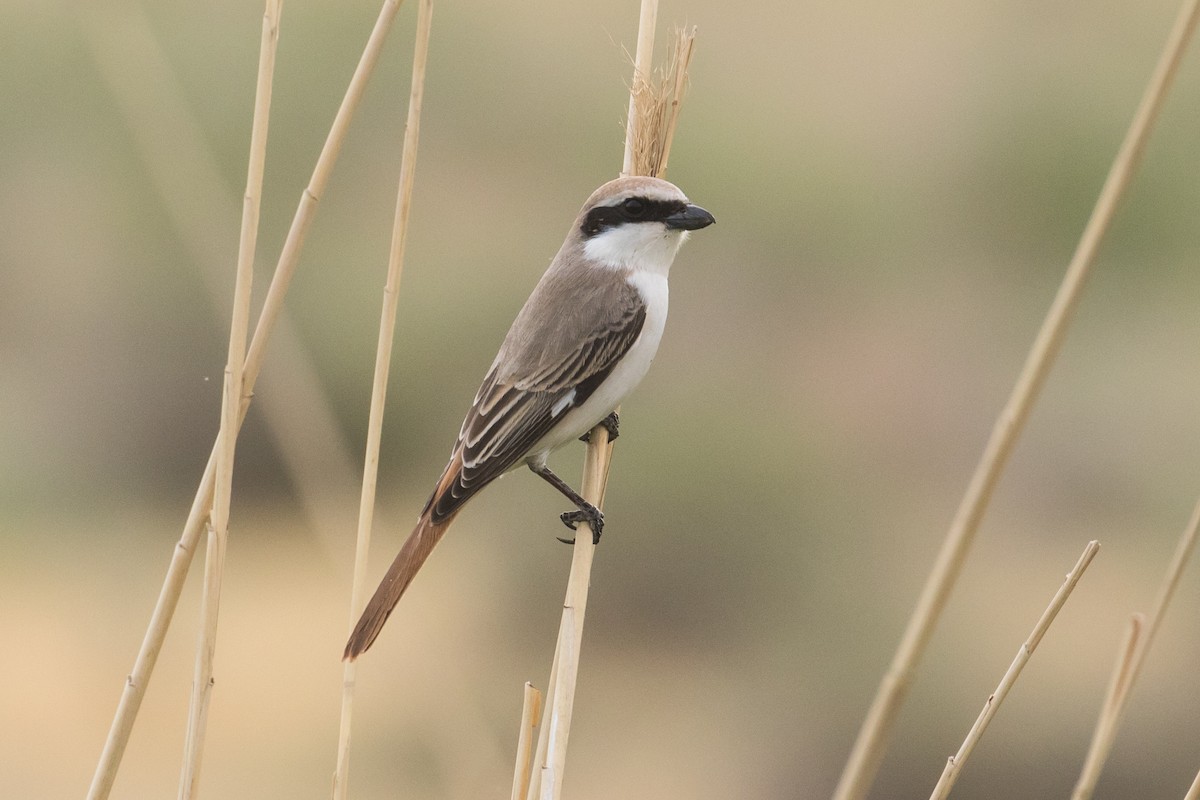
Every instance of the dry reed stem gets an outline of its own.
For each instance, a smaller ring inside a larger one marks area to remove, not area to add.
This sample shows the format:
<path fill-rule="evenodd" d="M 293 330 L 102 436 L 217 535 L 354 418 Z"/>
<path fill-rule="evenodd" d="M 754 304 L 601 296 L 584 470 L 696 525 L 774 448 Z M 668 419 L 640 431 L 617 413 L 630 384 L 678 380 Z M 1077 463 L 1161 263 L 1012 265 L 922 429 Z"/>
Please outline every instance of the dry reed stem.
<path fill-rule="evenodd" d="M 538 770 L 532 775 L 526 796 L 527 800 L 557 800 L 561 797 L 562 777 L 565 765 L 566 749 L 573 711 L 573 704 L 591 568 L 595 550 L 589 525 L 581 523 L 576 533 L 572 562 L 557 642 L 546 692 L 547 704 L 542 715 L 544 722 L 541 726 L 535 760 Z M 607 429 L 599 425 L 591 431 L 585 455 L 581 495 L 601 509 L 612 451 Z"/>
<path fill-rule="evenodd" d="M 1088 543 L 1073 569 L 1069 573 L 1022 646 L 994 692 L 985 703 L 983 709 L 965 738 L 957 753 L 949 758 L 942 774 L 931 795 L 929 800 L 944 800 L 949 794 L 966 760 L 970 755 L 1053 621 L 1099 550 L 1100 544 L 1094 540 Z"/>
<path fill-rule="evenodd" d="M 185 101 L 186 94 L 141 7 L 129 4 L 121 15 L 87 15 L 81 30 L 118 109 L 127 122 L 138 155 L 159 196 L 161 206 L 210 297 L 212 307 L 222 326 L 232 317 L 233 299 L 227 290 L 229 247 L 226 213 L 239 191 L 228 183 L 201 127 Z M 256 402 L 313 531 L 318 533 L 323 556 L 335 563 L 342 555 L 330 532 L 344 528 L 341 498 L 358 488 L 345 477 L 356 473 L 357 456 L 352 459 L 311 360 L 285 311 L 273 334 L 272 349 L 281 368 L 269 371 Z"/>
<path fill-rule="evenodd" d="M 577 533 L 559 633 L 547 690 L 547 707 L 542 716 L 547 720 L 540 728 L 535 762 L 538 769 L 531 779 L 525 800 L 558 800 L 561 796 L 590 577 L 595 548 L 589 526 L 581 524 Z M 662 175 L 677 121 L 695 30 L 681 32 L 667 69 L 654 78 L 651 71 L 654 31 L 657 15 L 657 1 L 642 0 L 622 171 L 622 175 Z M 581 495 L 602 509 L 611 462 L 612 447 L 605 427 L 599 425 L 591 432 L 584 463 Z"/>
<path fill-rule="evenodd" d="M 1133 613 L 1119 648 L 1095 730 L 1092 741 L 1072 797 L 1089 798 L 1093 792 L 1106 755 L 1097 748 L 1096 741 L 1110 740 L 1113 734 L 1112 726 L 1115 722 L 1113 709 L 1122 688 L 1127 683 L 1136 650 L 1145 629 L 1145 614 Z"/>
<path fill-rule="evenodd" d="M 350 631 L 361 613 L 366 586 L 367 566 L 376 495 L 380 447 L 404 258 L 412 200 L 423 93 L 431 25 L 432 0 L 421 0 L 418 9 L 410 93 L 405 131 L 403 139 L 398 194 L 383 297 L 365 451 L 350 605 Z M 333 798 L 343 800 L 347 798 L 353 703 L 356 681 L 356 666 L 353 660 L 344 660 L 341 708 Z"/>
<path fill-rule="evenodd" d="M 1200 800 L 1200 773 L 1198 773 L 1186 794 L 1184 800 Z"/>
<path fill-rule="evenodd" d="M 1110 752 L 1133 685 L 1138 676 L 1192 551 L 1195 547 L 1200 529 L 1200 502 L 1198 502 L 1176 548 L 1158 592 L 1152 611 L 1142 622 L 1136 614 L 1131 627 L 1131 632 L 1124 644 L 1099 717 L 1080 776 L 1072 794 L 1072 800 L 1087 800 L 1093 793 L 1101 771 Z"/>
<path fill-rule="evenodd" d="M 201 623 L 197 641 L 197 648 L 185 735 L 184 756 L 180 774 L 179 797 L 183 800 L 190 798 L 197 793 L 211 694 L 214 687 L 213 666 L 215 651 L 216 624 L 227 539 L 226 535 L 218 535 L 211 520 L 206 526 L 205 570 L 201 606 Z"/>
<path fill-rule="evenodd" d="M 308 186 L 303 194 L 279 258 L 244 364 L 243 399 L 239 405 L 238 428 L 244 420 L 265 353 L 266 345 L 277 322 L 319 199 L 327 185 L 349 126 L 402 0 L 385 0 L 318 159 Z M 201 532 L 207 519 L 214 491 L 217 451 L 215 443 L 192 505 L 180 539 L 176 546 L 146 633 L 123 691 L 88 794 L 88 800 L 101 800 L 108 797 L 146 690 L 177 604 Z"/>
<path fill-rule="evenodd" d="M 542 695 L 530 682 L 524 684 L 522 715 L 518 736 L 518 743 L 515 761 L 511 800 L 524 800 L 530 786 L 533 754 L 533 733 L 540 723 L 542 711 Z"/>
<path fill-rule="evenodd" d="M 201 618 L 179 790 L 180 800 L 188 800 L 197 794 L 210 700 L 214 684 L 213 671 L 220 594 L 228 532 L 229 511 L 238 425 L 238 414 L 243 394 L 244 362 L 249 323 L 253 265 L 257 239 L 273 77 L 282 0 L 266 0 L 260 44 L 260 55 L 236 273 L 232 319 L 223 387 L 221 423 L 218 439 L 214 495 L 208 530 Z"/>
<path fill-rule="evenodd" d="M 561 796 L 568 740 L 573 714 L 573 703 L 578 671 L 591 570 L 595 552 L 590 526 L 582 523 L 578 528 L 554 661 L 557 665 L 557 678 L 548 688 L 551 715 L 544 729 L 547 735 L 546 757 L 542 764 L 542 784 L 540 788 L 542 800 L 558 800 Z M 594 428 L 585 455 L 581 494 L 598 507 L 602 506 L 607 467 L 611 459 L 612 445 L 607 439 L 607 429 L 602 436 Z"/>
<path fill-rule="evenodd" d="M 638 103 L 643 86 L 649 82 L 657 20 L 658 8 L 658 0 L 641 0 L 640 4 L 638 34 L 634 60 L 634 72 L 630 87 L 630 97 L 627 115 L 626 135 L 621 174 L 626 177 L 635 174 L 636 166 L 635 137 L 636 122 L 640 117 Z"/>
<path fill-rule="evenodd" d="M 1186 0 L 1114 161 L 1058 291 L 1025 362 L 1012 393 L 998 417 L 889 668 L 880 685 L 850 755 L 834 795 L 834 800 L 860 800 L 866 795 L 879 768 L 900 709 L 913 680 L 916 667 L 958 577 L 994 489 L 1057 354 L 1091 266 L 1121 198 L 1139 162 L 1196 21 L 1197 0 Z"/>

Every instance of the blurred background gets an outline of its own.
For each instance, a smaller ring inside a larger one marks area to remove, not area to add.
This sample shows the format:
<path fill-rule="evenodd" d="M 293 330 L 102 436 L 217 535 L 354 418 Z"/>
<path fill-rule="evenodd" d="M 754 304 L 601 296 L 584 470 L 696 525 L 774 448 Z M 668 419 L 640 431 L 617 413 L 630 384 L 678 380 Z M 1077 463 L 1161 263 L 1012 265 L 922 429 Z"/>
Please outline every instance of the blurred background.
<path fill-rule="evenodd" d="M 660 14 L 660 53 L 673 22 L 699 25 L 699 40 L 669 176 L 720 220 L 685 247 L 672 273 L 672 315 L 655 368 L 625 408 L 594 575 L 565 790 L 568 798 L 828 797 L 980 453 L 1039 326 L 1176 13 L 1176 3 L 718 2 L 667 0 Z M 82 4 L 9 0 L 0 7 L 0 647 L 0 783 L 10 797 L 80 797 L 86 790 L 217 429 L 261 17 L 257 3 Z M 1200 61 L 1191 53 L 1097 263 L 1066 344 L 1003 480 L 905 707 L 872 798 L 924 797 L 1088 539 L 1104 546 L 963 773 L 955 798 L 1065 797 L 1075 781 L 1128 615 L 1148 608 L 1200 489 L 1200 158 Z M 316 218 L 241 439 L 202 792 L 217 798 L 326 797 L 333 770 L 359 476 L 409 77 L 415 6 L 403 8 Z M 387 419 L 370 577 L 373 587 L 417 515 L 500 340 L 588 193 L 618 171 L 638 3 L 532 2 L 437 6 Z M 435 554 L 360 669 L 352 774 L 355 797 L 464 798 L 507 797 L 524 680 L 545 687 L 571 551 L 555 542 L 563 500 L 533 477 L 516 472 L 473 504 Z M 377 2 L 284 4 L 255 286 L 256 305 L 378 8 Z M 1200 765 L 1200 581 L 1194 564 L 1181 586 L 1134 696 L 1097 798 L 1182 797 Z M 118 778 L 114 798 L 168 797 L 177 787 L 200 597 L 197 558 Z M 582 445 L 551 463 L 576 482 Z"/>

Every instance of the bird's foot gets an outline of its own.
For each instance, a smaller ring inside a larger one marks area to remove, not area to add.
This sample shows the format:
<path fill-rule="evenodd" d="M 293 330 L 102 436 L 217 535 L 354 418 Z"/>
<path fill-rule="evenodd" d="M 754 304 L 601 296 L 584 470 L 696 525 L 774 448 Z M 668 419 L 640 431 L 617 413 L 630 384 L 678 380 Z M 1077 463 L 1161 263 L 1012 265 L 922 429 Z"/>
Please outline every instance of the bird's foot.
<path fill-rule="evenodd" d="M 604 426 L 608 432 L 610 443 L 616 440 L 619 435 L 619 415 L 614 411 L 609 414 L 597 424 Z M 586 443 L 590 442 L 590 437 L 591 433 L 590 431 L 579 437 L 579 440 Z"/>
<path fill-rule="evenodd" d="M 565 512 L 560 515 L 562 522 L 569 528 L 573 530 L 577 528 L 578 523 L 584 522 L 588 523 L 592 531 L 593 545 L 599 544 L 604 522 L 603 513 L 593 505 L 589 504 L 574 511 Z M 569 540 L 559 537 L 555 537 L 567 544 L 575 544 L 574 538 Z"/>

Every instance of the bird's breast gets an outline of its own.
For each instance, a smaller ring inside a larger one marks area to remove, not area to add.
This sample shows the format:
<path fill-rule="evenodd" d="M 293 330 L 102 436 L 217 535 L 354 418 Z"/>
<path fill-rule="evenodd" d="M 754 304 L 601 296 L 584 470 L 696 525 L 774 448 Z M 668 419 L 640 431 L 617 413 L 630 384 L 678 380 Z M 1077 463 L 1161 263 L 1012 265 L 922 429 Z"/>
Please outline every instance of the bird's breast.
<path fill-rule="evenodd" d="M 581 405 L 568 411 L 562 422 L 532 449 L 532 453 L 544 459 L 545 455 L 590 430 L 602 419 L 619 406 L 645 376 L 656 354 L 664 330 L 668 307 L 668 286 L 666 276 L 645 271 L 634 271 L 626 279 L 638 292 L 646 308 L 646 317 L 640 334 L 609 375 Z"/>

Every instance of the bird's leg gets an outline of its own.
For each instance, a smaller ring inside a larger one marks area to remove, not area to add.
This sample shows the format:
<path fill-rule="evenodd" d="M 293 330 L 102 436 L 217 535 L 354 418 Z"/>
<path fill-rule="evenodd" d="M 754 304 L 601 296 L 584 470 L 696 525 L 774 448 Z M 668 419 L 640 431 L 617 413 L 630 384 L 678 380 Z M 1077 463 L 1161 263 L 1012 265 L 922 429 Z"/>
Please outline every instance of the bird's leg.
<path fill-rule="evenodd" d="M 619 435 L 619 414 L 615 411 L 609 414 L 598 423 L 606 428 L 609 434 L 609 443 L 615 441 Z M 579 440 L 586 443 L 590 442 L 590 431 L 579 437 Z"/>
<path fill-rule="evenodd" d="M 531 463 L 528 468 L 553 486 L 578 507 L 577 511 L 565 512 L 559 516 L 564 524 L 573 530 L 579 522 L 586 522 L 590 525 L 593 536 L 593 544 L 598 544 L 603 528 L 603 512 L 587 501 L 545 465 L 537 466 Z M 559 539 L 566 543 L 573 544 L 574 540 Z"/>

